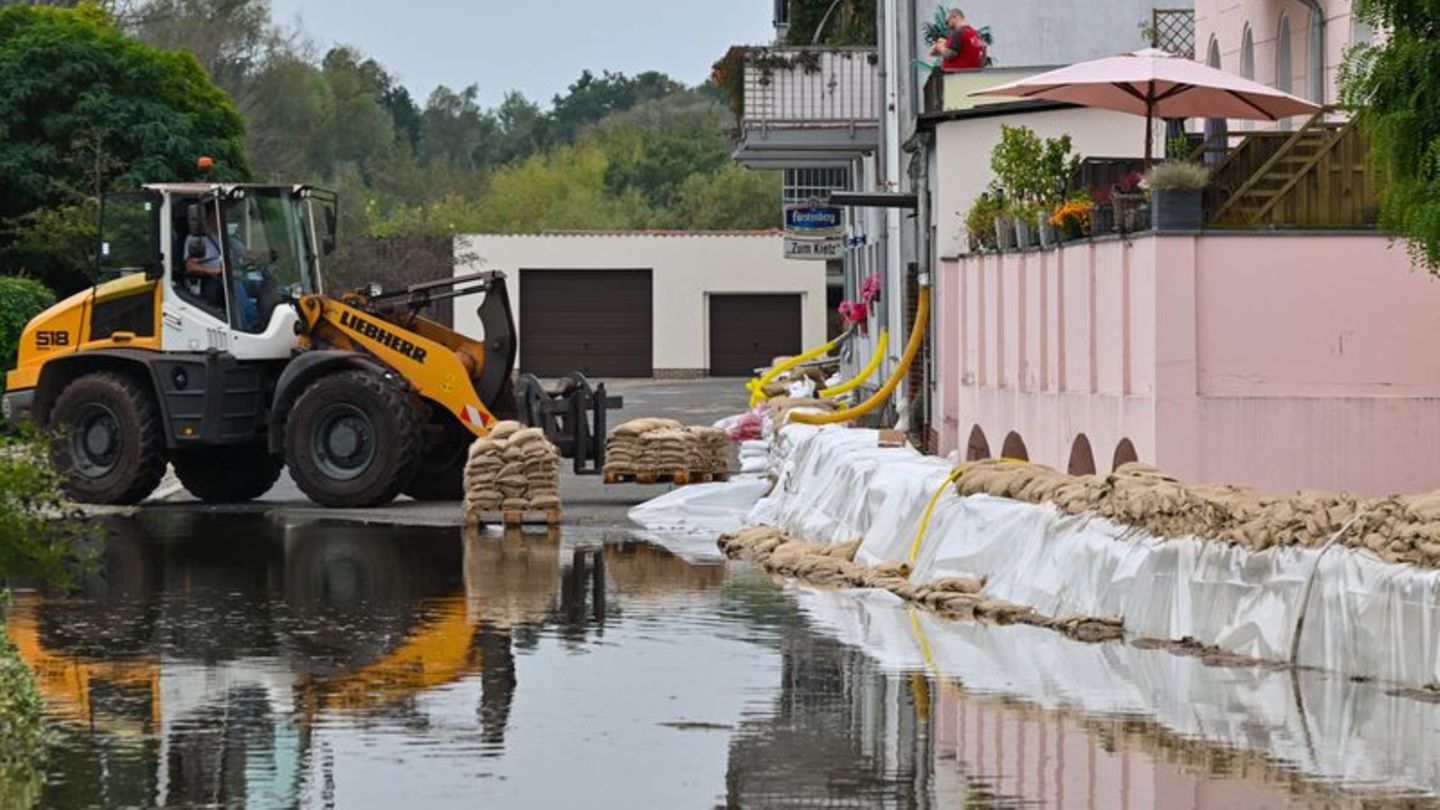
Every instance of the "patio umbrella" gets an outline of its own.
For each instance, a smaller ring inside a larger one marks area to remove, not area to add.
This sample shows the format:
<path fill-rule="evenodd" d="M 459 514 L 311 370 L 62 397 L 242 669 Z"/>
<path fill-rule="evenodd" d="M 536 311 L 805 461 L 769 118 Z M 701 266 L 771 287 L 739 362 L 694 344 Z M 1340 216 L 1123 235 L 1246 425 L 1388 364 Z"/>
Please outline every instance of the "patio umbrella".
<path fill-rule="evenodd" d="M 1146 161 L 1153 155 L 1153 119 L 1158 118 L 1220 117 L 1272 121 L 1296 115 L 1312 114 L 1320 109 L 1316 104 L 1258 83 L 1158 49 L 1148 49 L 1080 63 L 970 94 L 1008 96 L 1065 102 L 1081 106 L 1132 113 L 1146 117 Z"/>

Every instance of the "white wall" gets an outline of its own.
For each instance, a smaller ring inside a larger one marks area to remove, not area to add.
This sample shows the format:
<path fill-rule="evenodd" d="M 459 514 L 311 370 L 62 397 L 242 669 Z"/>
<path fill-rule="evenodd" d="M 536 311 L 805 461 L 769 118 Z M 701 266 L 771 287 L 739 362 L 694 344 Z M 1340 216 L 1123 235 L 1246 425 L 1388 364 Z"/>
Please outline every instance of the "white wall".
<path fill-rule="evenodd" d="M 825 342 L 826 288 L 825 263 L 783 259 L 783 237 L 777 232 L 709 234 L 693 233 L 598 233 L 535 235 L 465 235 L 456 238 L 456 275 L 487 269 L 506 271 L 517 324 L 525 318 L 520 279 L 527 270 L 651 269 L 654 306 L 653 365 L 657 372 L 701 372 L 709 367 L 709 293 L 797 293 L 802 295 L 802 338 L 807 349 Z M 473 306 L 455 308 L 455 327 L 459 332 L 478 337 L 482 332 Z"/>
<path fill-rule="evenodd" d="M 991 26 L 994 39 L 990 52 L 997 67 L 1062 65 L 1149 47 L 1149 42 L 1140 34 L 1140 23 L 1151 21 L 1154 8 L 1180 9 L 1194 7 L 1194 0 L 1053 0 L 954 0 L 947 5 L 957 5 L 966 13 L 968 22 L 975 27 Z"/>
<path fill-rule="evenodd" d="M 1030 127 L 1043 139 L 1071 134 L 1075 152 L 1082 157 L 1139 157 L 1144 155 L 1144 119 L 1128 114 L 1083 108 L 1066 109 L 980 117 L 943 122 L 936 126 L 937 175 L 935 182 L 936 257 L 954 257 L 966 248 L 964 217 L 977 196 L 986 190 L 994 175 L 990 168 L 990 152 L 1001 137 L 1001 125 Z M 1156 122 L 1156 150 L 1163 150 L 1163 124 Z"/>

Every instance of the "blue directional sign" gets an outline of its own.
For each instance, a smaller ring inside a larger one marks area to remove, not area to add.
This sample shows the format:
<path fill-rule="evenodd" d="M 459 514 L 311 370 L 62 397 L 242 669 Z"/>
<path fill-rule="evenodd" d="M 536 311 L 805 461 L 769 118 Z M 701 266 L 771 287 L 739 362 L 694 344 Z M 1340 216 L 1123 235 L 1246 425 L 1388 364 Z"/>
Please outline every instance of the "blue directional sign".
<path fill-rule="evenodd" d="M 844 226 L 842 208 L 827 206 L 795 205 L 785 208 L 785 230 L 798 235 L 834 234 L 842 231 Z"/>

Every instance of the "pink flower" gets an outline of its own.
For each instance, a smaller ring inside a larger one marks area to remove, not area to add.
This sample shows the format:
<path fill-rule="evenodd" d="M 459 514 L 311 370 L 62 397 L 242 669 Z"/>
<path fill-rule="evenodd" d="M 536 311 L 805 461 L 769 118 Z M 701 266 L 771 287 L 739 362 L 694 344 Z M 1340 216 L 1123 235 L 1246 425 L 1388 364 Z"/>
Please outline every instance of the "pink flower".
<path fill-rule="evenodd" d="M 869 316 L 869 307 L 864 303 L 848 301 L 844 301 L 839 305 L 837 309 L 844 323 L 849 324 L 855 324 L 862 323 L 868 320 Z"/>
<path fill-rule="evenodd" d="M 862 282 L 859 292 L 860 300 L 867 306 L 879 298 L 881 290 L 881 283 L 878 274 L 871 274 Z"/>

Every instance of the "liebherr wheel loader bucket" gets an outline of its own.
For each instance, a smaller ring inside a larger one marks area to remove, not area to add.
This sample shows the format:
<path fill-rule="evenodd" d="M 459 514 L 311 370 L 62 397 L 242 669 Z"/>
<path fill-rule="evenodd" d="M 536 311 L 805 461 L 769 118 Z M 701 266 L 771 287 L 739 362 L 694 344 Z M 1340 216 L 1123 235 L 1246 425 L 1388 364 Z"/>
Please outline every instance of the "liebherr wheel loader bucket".
<path fill-rule="evenodd" d="M 593 385 L 581 372 L 573 372 L 548 389 L 535 374 L 521 374 L 516 387 L 519 422 L 543 429 L 548 440 L 558 448 L 562 456 L 573 460 L 575 474 L 596 475 L 603 471 L 605 460 L 605 440 L 608 433 L 607 410 L 623 408 L 623 398 L 607 396 L 604 383 Z"/>

